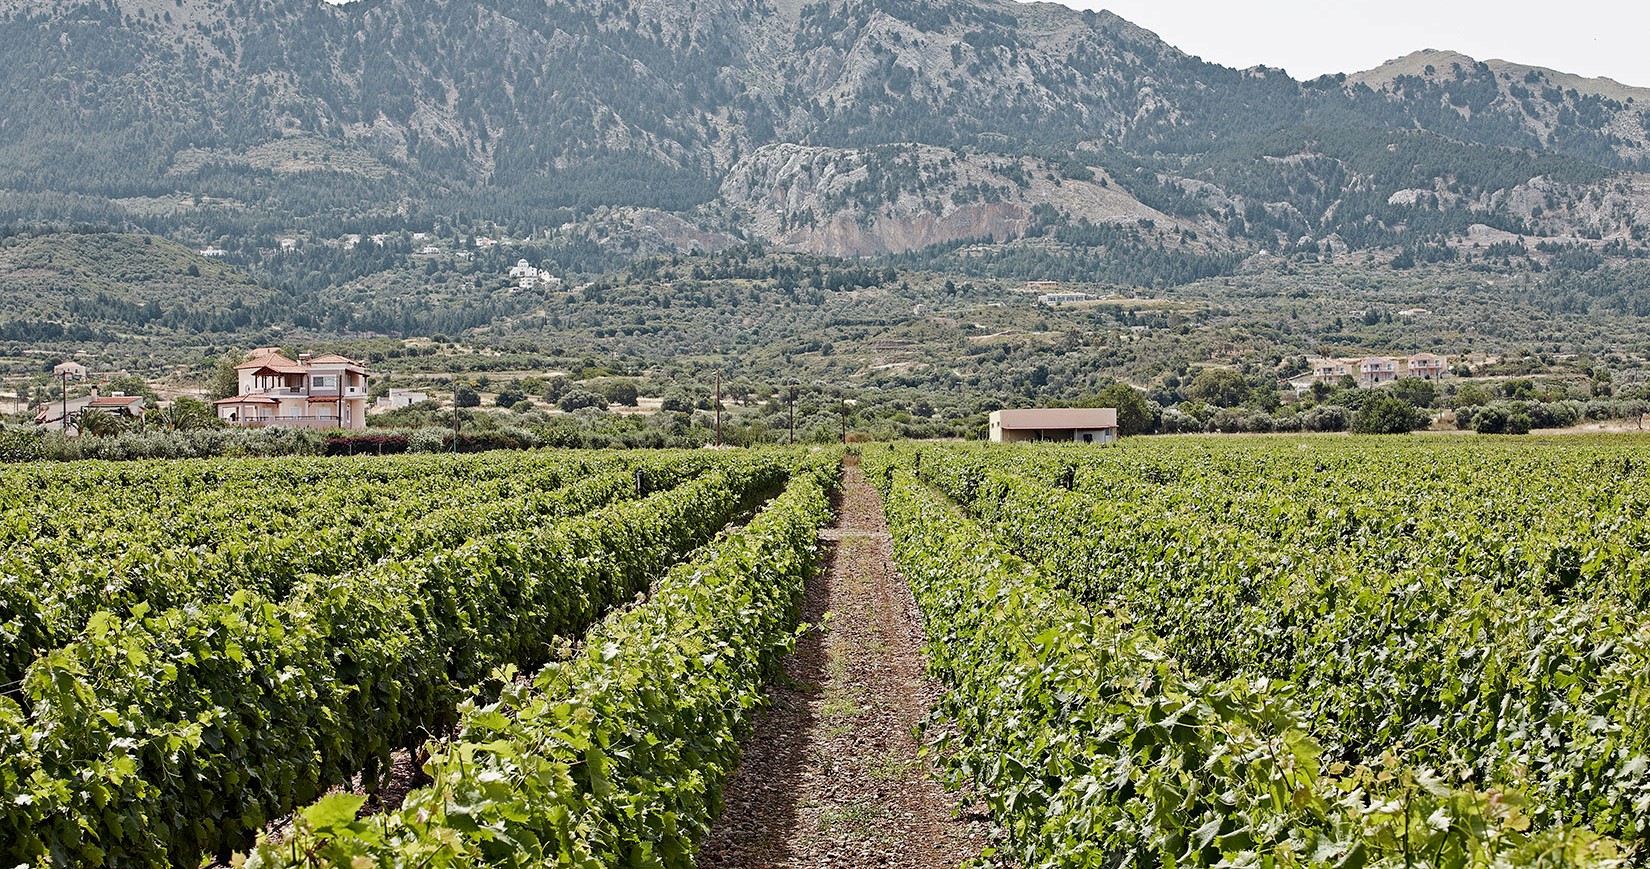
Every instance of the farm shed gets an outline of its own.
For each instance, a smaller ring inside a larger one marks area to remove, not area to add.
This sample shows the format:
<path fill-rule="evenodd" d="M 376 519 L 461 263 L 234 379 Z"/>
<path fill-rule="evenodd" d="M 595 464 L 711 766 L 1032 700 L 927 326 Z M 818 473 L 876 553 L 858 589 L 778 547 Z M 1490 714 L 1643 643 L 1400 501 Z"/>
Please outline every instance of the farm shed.
<path fill-rule="evenodd" d="M 989 440 L 993 442 L 1054 441 L 1085 443 L 1110 443 L 1118 438 L 1117 412 L 1115 408 L 1048 408 L 1035 409 L 1000 410 L 990 413 Z"/>

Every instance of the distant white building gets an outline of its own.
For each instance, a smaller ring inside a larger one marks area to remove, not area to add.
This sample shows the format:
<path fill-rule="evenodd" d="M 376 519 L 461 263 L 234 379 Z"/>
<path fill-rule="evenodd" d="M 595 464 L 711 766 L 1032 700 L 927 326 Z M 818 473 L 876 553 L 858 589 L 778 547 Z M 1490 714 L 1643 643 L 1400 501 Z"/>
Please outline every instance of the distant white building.
<path fill-rule="evenodd" d="M 70 398 L 65 402 L 61 400 L 49 402 L 36 414 L 33 421 L 35 426 L 48 431 L 65 431 L 66 425 L 73 425 L 73 420 L 96 398 L 95 394 L 77 398 Z"/>
<path fill-rule="evenodd" d="M 1038 296 L 1037 301 L 1041 304 L 1052 306 L 1065 303 L 1086 301 L 1092 298 L 1089 294 L 1078 292 L 1060 292 L 1058 293 L 1047 293 Z"/>
<path fill-rule="evenodd" d="M 509 278 L 515 280 L 517 288 L 525 290 L 531 290 L 542 286 L 548 289 L 558 289 L 561 285 L 561 280 L 553 275 L 547 270 L 532 266 L 527 259 L 520 259 L 508 272 Z"/>
<path fill-rule="evenodd" d="M 71 360 L 59 364 L 53 367 L 53 377 L 67 377 L 79 379 L 84 379 L 88 373 L 87 368 L 83 365 L 77 362 Z"/>
<path fill-rule="evenodd" d="M 78 429 L 80 415 L 87 410 L 96 410 L 132 419 L 141 419 L 145 411 L 146 399 L 142 396 L 129 396 L 118 392 L 108 396 L 98 396 L 95 392 L 91 395 L 69 399 L 66 403 L 61 400 L 47 403 L 35 416 L 34 423 L 39 428 L 50 431 L 64 431 L 70 428 Z"/>
<path fill-rule="evenodd" d="M 391 388 L 386 395 L 378 399 L 369 409 L 369 413 L 382 413 L 400 409 L 430 400 L 428 395 L 421 391 L 395 388 Z"/>

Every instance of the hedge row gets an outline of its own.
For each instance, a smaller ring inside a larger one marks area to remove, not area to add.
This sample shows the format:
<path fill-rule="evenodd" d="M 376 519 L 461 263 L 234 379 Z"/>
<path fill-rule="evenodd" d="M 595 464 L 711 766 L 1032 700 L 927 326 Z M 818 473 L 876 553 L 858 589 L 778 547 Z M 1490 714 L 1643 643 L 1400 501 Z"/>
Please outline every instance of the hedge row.
<path fill-rule="evenodd" d="M 761 688 L 795 640 L 804 580 L 815 569 L 815 531 L 828 517 L 827 492 L 835 486 L 837 454 L 823 454 L 753 521 L 664 578 L 647 603 L 617 615 L 592 631 L 577 657 L 545 667 L 529 685 L 508 693 L 496 704 L 470 707 L 457 738 L 437 744 L 427 767 L 434 784 L 413 792 L 395 814 L 358 818 L 361 796 L 333 795 L 300 812 L 296 831 L 281 841 L 263 840 L 245 862 L 245 867 L 448 867 L 477 865 L 610 867 L 635 866 L 691 867 L 693 849 L 719 811 L 721 788 L 738 757 L 738 738 L 763 700 Z"/>
<path fill-rule="evenodd" d="M 314 577 L 281 605 L 243 591 L 226 603 L 118 617 L 95 615 L 81 641 L 40 657 L 25 679 L 29 713 L 0 697 L 0 855 L 14 863 L 96 866 L 180 865 L 248 846 L 262 827 L 357 773 L 373 782 L 393 749 L 419 743 L 428 732 L 449 726 L 463 690 L 505 663 L 533 668 L 547 660 L 557 637 L 575 636 L 608 609 L 628 599 L 675 559 L 698 546 L 786 479 L 788 466 L 773 459 L 754 457 L 673 490 L 562 524 L 489 536 L 460 547 L 337 577 Z"/>
<path fill-rule="evenodd" d="M 954 727 L 941 752 L 953 774 L 981 788 L 1021 865 L 1044 867 L 1268 866 L 1279 867 L 1393 865 L 1431 866 L 1618 865 L 1619 845 L 1586 831 L 1561 827 L 1533 834 L 1521 794 L 1461 788 L 1395 754 L 1357 768 L 1330 763 L 1311 736 L 1286 687 L 1266 680 L 1202 680 L 1189 676 L 1159 639 L 1121 620 L 1096 614 L 991 541 L 986 533 L 902 469 L 886 450 L 868 465 L 887 493 L 886 507 L 898 560 L 926 616 L 931 667 L 949 688 L 939 715 Z"/>

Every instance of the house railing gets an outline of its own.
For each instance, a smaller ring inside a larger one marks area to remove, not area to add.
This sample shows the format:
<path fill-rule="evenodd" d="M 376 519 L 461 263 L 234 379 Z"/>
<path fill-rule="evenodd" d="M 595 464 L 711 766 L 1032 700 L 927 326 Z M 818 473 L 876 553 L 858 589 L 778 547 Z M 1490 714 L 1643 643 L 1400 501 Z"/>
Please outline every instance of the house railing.
<path fill-rule="evenodd" d="M 356 424 L 353 419 L 341 422 L 335 414 L 328 416 L 290 416 L 244 419 L 234 421 L 230 425 L 249 428 L 296 428 L 322 430 L 348 428 Z"/>

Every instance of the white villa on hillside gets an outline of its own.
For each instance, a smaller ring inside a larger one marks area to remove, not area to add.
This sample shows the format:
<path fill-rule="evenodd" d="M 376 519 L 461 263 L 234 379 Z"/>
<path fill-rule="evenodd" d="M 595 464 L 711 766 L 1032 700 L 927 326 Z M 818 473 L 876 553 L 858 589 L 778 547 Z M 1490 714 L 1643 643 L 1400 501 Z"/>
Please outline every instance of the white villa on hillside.
<path fill-rule="evenodd" d="M 516 282 L 516 288 L 524 290 L 530 290 L 541 287 L 551 290 L 559 290 L 561 285 L 561 279 L 551 274 L 550 270 L 534 267 L 527 259 L 520 259 L 508 272 L 508 276 Z"/>
<path fill-rule="evenodd" d="M 374 413 L 381 413 L 400 409 L 430 400 L 429 395 L 422 391 L 397 388 L 390 388 L 387 395 L 380 398 L 370 407 L 369 412 Z"/>
<path fill-rule="evenodd" d="M 368 395 L 367 370 L 355 361 L 333 354 L 312 357 L 302 353 L 297 361 L 288 359 L 272 347 L 254 351 L 236 370 L 239 384 L 237 396 L 215 402 L 219 418 L 235 426 L 328 429 L 365 429 Z"/>

